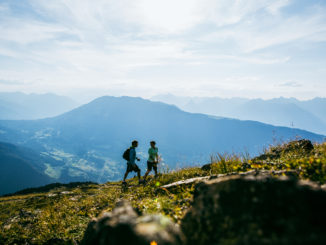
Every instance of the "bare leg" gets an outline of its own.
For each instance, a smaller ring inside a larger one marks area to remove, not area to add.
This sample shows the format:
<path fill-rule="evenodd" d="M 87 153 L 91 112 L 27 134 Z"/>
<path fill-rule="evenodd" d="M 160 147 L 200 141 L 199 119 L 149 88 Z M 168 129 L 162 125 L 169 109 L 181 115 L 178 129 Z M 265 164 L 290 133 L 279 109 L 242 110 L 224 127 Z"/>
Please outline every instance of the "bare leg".
<path fill-rule="evenodd" d="M 125 182 L 126 179 L 129 173 L 127 170 L 126 173 L 125 173 L 123 181 Z"/>
<path fill-rule="evenodd" d="M 147 171 L 144 176 L 144 179 L 146 179 L 150 171 L 151 170 L 147 170 Z"/>
<path fill-rule="evenodd" d="M 137 174 L 140 181 L 141 179 L 141 171 L 138 171 Z"/>
<path fill-rule="evenodd" d="M 157 170 L 157 166 L 155 167 L 153 167 L 155 173 L 155 177 L 159 176 L 158 175 Z"/>
<path fill-rule="evenodd" d="M 156 178 L 158 176 L 157 169 L 154 169 L 155 175 Z"/>
<path fill-rule="evenodd" d="M 152 168 L 152 167 L 151 163 L 147 161 L 147 170 L 144 176 L 144 181 L 146 179 Z"/>

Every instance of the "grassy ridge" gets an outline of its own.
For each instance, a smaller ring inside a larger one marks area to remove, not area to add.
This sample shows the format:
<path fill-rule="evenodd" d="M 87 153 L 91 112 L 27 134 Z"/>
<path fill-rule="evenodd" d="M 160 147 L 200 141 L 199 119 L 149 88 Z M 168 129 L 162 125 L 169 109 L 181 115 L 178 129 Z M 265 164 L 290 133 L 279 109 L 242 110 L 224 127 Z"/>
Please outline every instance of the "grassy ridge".
<path fill-rule="evenodd" d="M 63 186 L 52 189 L 46 192 L 0 197 L 0 244 L 19 244 L 27 242 L 31 244 L 42 244 L 54 238 L 64 241 L 68 244 L 80 241 L 88 223 L 92 218 L 97 216 L 102 212 L 111 210 L 118 199 L 128 199 L 136 210 L 147 213 L 161 213 L 170 217 L 177 222 L 181 220 L 191 203 L 194 184 L 178 186 L 172 190 L 163 189 L 158 187 L 177 181 L 194 177 L 205 176 L 235 172 L 242 172 L 255 169 L 274 170 L 287 170 L 296 171 L 299 178 L 313 180 L 322 185 L 326 183 L 326 143 L 315 145 L 314 150 L 308 153 L 300 149 L 286 150 L 285 145 L 274 146 L 267 150 L 265 159 L 250 159 L 233 155 L 218 155 L 212 158 L 212 163 L 206 171 L 199 168 L 188 168 L 162 174 L 156 179 L 150 177 L 146 185 L 138 185 L 138 180 L 134 178 L 128 180 L 128 187 L 123 187 L 120 182 L 109 182 L 105 184 L 81 184 L 73 187 Z M 277 151 L 277 157 L 274 156 Z"/>

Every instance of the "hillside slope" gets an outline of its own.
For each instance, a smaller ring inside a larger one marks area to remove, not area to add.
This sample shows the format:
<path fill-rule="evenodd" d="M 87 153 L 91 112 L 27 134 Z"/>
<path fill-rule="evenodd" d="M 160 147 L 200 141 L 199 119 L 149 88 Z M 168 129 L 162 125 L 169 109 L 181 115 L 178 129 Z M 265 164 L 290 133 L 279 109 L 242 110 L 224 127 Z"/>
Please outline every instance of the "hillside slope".
<path fill-rule="evenodd" d="M 35 187 L 47 184 L 55 181 L 47 175 L 43 173 L 42 168 L 42 163 L 38 162 L 38 158 L 35 153 L 19 147 L 13 145 L 0 142 L 0 195 L 11 193 L 26 188 L 31 187 Z"/>

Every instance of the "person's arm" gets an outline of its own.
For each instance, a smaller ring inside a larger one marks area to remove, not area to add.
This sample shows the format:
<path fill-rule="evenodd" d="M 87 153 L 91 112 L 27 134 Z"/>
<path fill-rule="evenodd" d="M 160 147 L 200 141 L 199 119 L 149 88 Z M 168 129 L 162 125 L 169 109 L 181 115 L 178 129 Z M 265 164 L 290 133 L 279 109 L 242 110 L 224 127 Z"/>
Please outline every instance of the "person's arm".
<path fill-rule="evenodd" d="M 139 161 L 140 161 L 140 157 L 139 159 L 136 154 L 136 150 L 134 150 L 134 155 L 136 160 Z"/>
<path fill-rule="evenodd" d="M 155 155 L 155 162 L 158 163 L 158 148 L 156 148 Z"/>

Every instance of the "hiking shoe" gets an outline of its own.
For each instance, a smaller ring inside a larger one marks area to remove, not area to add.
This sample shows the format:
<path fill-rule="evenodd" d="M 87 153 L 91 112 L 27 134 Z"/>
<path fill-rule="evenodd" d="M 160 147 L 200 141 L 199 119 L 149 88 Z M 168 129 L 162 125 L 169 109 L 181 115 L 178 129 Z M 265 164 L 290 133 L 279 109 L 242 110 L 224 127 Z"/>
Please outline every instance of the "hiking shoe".
<path fill-rule="evenodd" d="M 139 184 L 141 184 L 145 183 L 145 180 L 139 180 Z"/>

